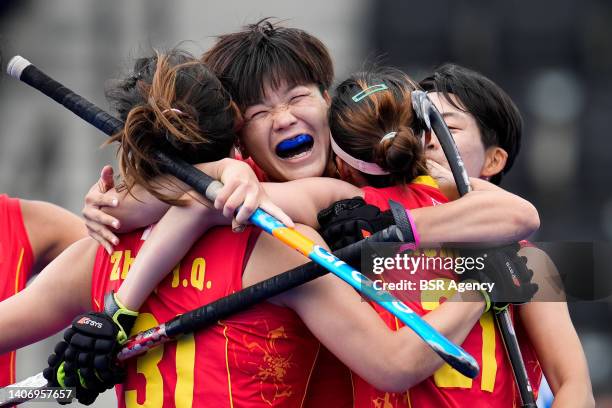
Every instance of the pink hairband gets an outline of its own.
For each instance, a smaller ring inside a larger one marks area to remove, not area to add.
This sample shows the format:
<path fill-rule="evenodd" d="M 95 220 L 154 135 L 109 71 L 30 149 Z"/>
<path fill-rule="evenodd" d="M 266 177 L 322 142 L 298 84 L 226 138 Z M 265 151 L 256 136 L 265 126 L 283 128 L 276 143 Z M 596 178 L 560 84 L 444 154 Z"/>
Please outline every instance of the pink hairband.
<path fill-rule="evenodd" d="M 391 174 L 374 163 L 366 162 L 355 158 L 340 148 L 335 142 L 332 135 L 330 133 L 330 140 L 332 149 L 334 153 L 349 165 L 354 168 L 364 173 L 372 175 L 386 175 Z"/>

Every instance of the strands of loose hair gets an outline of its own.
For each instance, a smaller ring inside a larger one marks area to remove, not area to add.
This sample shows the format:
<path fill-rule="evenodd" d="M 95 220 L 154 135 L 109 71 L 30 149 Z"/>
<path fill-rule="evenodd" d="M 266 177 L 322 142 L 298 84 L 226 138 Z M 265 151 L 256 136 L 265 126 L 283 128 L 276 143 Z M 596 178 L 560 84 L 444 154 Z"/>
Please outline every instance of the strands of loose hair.
<path fill-rule="evenodd" d="M 192 56 L 180 50 L 173 50 L 167 53 L 156 52 L 154 57 L 138 60 L 135 66 L 135 74 L 122 82 L 108 93 L 110 99 L 116 102 L 119 112 L 126 116 L 124 128 L 108 142 L 119 141 L 118 157 L 121 171 L 130 195 L 134 185 L 139 184 L 157 198 L 170 204 L 181 205 L 182 201 L 175 198 L 185 191 L 178 183 L 167 177 L 160 178 L 161 170 L 154 154 L 155 149 L 170 151 L 190 163 L 213 161 L 227 156 L 236 136 L 236 127 L 239 117 L 238 109 L 218 80 L 206 66 Z M 170 195 L 160 191 L 170 191 L 177 194 Z"/>
<path fill-rule="evenodd" d="M 330 128 L 335 140 L 341 148 L 357 159 L 374 163 L 391 174 L 387 176 L 376 176 L 363 174 L 370 184 L 377 187 L 409 182 L 419 175 L 428 174 L 419 136 L 413 128 L 416 124 L 411 102 L 411 91 L 415 88 L 414 81 L 399 71 L 388 69 L 377 71 L 356 73 L 337 87 L 330 111 Z M 352 97 L 378 84 L 387 86 L 379 91 L 373 92 L 357 102 Z M 395 132 L 395 136 L 382 140 L 389 132 Z"/>

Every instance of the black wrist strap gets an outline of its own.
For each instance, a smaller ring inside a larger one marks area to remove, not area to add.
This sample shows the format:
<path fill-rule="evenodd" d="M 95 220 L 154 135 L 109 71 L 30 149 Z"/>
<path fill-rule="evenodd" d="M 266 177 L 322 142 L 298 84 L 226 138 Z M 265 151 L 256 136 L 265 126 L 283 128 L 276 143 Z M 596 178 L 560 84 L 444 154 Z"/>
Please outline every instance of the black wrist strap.
<path fill-rule="evenodd" d="M 415 243 L 415 237 L 411 225 L 409 221 L 406 213 L 406 209 L 399 203 L 393 200 L 389 200 L 389 204 L 390 208 L 392 214 L 396 225 L 402 234 L 403 240 L 405 242 Z"/>

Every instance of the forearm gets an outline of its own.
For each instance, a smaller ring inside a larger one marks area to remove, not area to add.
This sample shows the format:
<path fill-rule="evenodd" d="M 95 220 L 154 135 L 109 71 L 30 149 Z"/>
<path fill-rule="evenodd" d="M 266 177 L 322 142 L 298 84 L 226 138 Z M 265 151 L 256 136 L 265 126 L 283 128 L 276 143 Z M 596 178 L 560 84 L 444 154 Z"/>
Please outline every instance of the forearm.
<path fill-rule="evenodd" d="M 580 382 L 566 382 L 559 387 L 554 393 L 554 398 L 552 406 L 554 408 L 588 408 L 595 407 L 595 403 L 590 382 L 588 385 Z"/>
<path fill-rule="evenodd" d="M 499 189 L 487 191 L 472 191 L 460 199 L 441 205 L 411 210 L 422 244 L 433 244 L 445 242 L 480 242 L 489 241 L 508 242 L 522 239 L 534 232 L 539 226 L 539 217 L 536 209 L 528 201 Z"/>
<path fill-rule="evenodd" d="M 388 383 L 380 390 L 387 391 L 404 391 L 429 377 L 444 364 L 443 360 L 409 328 L 403 327 L 397 334 L 393 344 L 386 352 L 389 366 L 395 371 L 402 374 L 396 374 L 395 384 Z M 455 344 L 462 344 L 482 315 L 485 305 L 481 294 L 474 292 L 465 292 L 461 301 L 457 295 L 434 310 L 423 316 L 424 320 Z M 389 389 L 389 385 L 393 385 L 393 389 Z"/>
<path fill-rule="evenodd" d="M 555 397 L 553 407 L 593 407 L 594 403 L 590 378 L 586 359 L 579 339 L 571 321 L 566 302 L 534 302 L 519 307 L 518 311 L 527 333 L 536 351 L 540 363 Z M 528 265 L 532 263 L 529 257 Z"/>
<path fill-rule="evenodd" d="M 171 207 L 154 228 L 140 250 L 133 264 L 127 277 L 117 292 L 117 297 L 124 306 L 130 310 L 138 310 L 149 295 L 159 283 L 178 263 L 188 251 L 197 239 L 211 227 L 225 221 L 217 216 L 209 209 L 194 201 L 183 207 Z"/>
<path fill-rule="evenodd" d="M 304 294 L 307 311 L 303 310 L 301 305 L 293 306 L 309 328 L 331 352 L 352 370 L 378 389 L 389 392 L 405 391 L 433 374 L 444 362 L 408 327 L 395 332 L 386 326 L 378 314 L 349 287 L 350 294 L 345 293 L 348 286 L 327 275 L 292 292 Z M 480 294 L 474 293 L 471 298 L 472 302 L 462 302 L 448 301 L 433 311 L 424 316 L 425 320 L 456 344 L 461 344 L 481 315 L 484 308 L 484 302 Z M 318 297 L 317 292 L 309 289 L 322 283 L 326 279 L 336 286 L 331 294 L 334 298 Z"/>
<path fill-rule="evenodd" d="M 199 170 L 212 178 L 216 180 L 222 180 L 222 177 L 225 171 L 234 165 L 238 165 L 242 164 L 246 167 L 250 167 L 246 163 L 230 158 L 226 158 L 213 162 L 199 163 L 194 166 Z"/>
<path fill-rule="evenodd" d="M 35 311 L 37 304 L 30 302 L 31 297 L 27 292 L 23 291 L 1 302 L 0 303 L 0 328 L 3 334 L 0 338 L 0 354 L 15 350 L 33 343 L 52 335 L 68 325 L 72 317 L 60 314 L 55 311 L 43 307 L 40 311 Z M 32 310 L 32 314 L 26 313 L 27 310 Z M 24 303 L 29 303 L 28 307 L 24 307 Z"/>
<path fill-rule="evenodd" d="M 318 212 L 328 207 L 337 201 L 358 196 L 362 197 L 363 193 L 360 189 L 350 184 L 340 180 L 329 178 L 318 177 L 297 180 L 281 183 L 262 183 L 265 191 L 275 205 L 279 207 L 295 222 L 307 225 L 315 229 L 319 228 L 317 217 Z"/>
<path fill-rule="evenodd" d="M 106 193 L 107 194 L 116 196 L 120 203 L 115 207 L 103 207 L 102 211 L 116 218 L 119 222 L 119 228 L 114 229 L 116 232 L 123 233 L 130 232 L 136 229 L 147 226 L 160 220 L 171 206 L 155 197 L 145 189 L 138 185 L 134 185 L 130 193 L 125 189 L 118 191 L 114 189 Z"/>

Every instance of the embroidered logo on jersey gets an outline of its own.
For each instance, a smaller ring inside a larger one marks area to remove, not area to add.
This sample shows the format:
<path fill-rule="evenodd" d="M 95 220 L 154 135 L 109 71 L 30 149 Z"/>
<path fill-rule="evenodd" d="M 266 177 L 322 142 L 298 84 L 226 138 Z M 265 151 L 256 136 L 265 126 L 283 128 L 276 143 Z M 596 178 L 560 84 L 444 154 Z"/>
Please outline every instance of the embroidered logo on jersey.
<path fill-rule="evenodd" d="M 443 203 L 433 198 L 431 198 L 432 204 L 434 206 L 440 205 L 443 204 Z"/>

